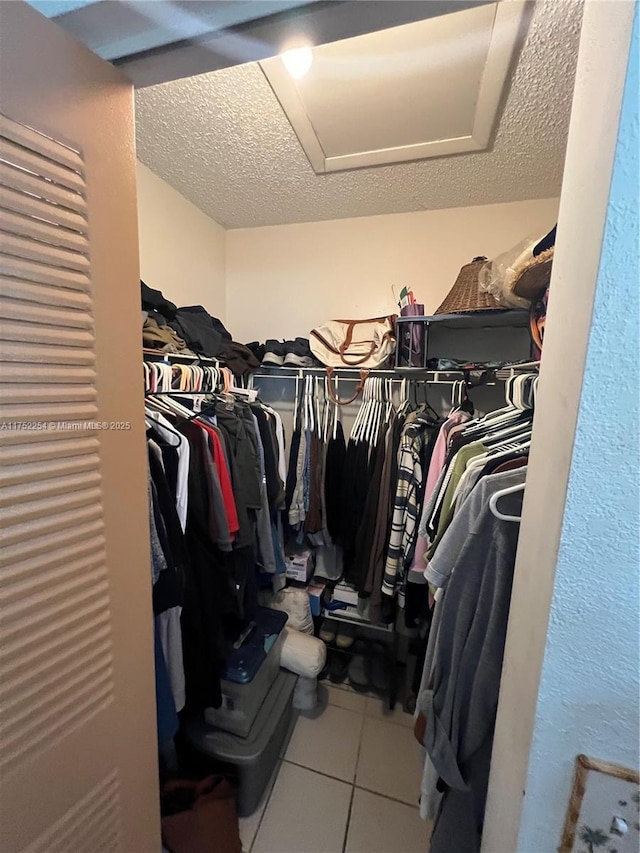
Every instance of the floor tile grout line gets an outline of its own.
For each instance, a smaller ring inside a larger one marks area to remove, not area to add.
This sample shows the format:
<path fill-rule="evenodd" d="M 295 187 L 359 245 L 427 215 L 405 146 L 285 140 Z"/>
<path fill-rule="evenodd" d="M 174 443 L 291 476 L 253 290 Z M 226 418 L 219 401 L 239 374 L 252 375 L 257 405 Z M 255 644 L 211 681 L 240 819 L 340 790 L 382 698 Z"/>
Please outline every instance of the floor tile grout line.
<path fill-rule="evenodd" d="M 332 780 L 340 782 L 346 785 L 353 786 L 354 782 L 335 776 L 333 776 L 325 772 L 299 763 L 288 759 L 283 759 L 283 762 L 319 775 Z"/>
<path fill-rule="evenodd" d="M 364 712 L 352 711 L 354 713 L 362 713 L 366 716 L 406 728 L 413 728 L 413 716 L 405 712 L 400 704 L 396 701 L 396 707 L 400 709 L 406 716 L 411 718 L 412 722 L 401 722 L 393 718 L 395 711 L 389 712 L 389 716 L 384 714 L 368 713 L 367 708 L 369 699 L 379 700 L 386 709 L 386 699 L 376 694 L 372 694 L 360 693 L 350 688 L 343 688 L 333 684 L 325 686 L 331 686 L 343 693 L 354 696 L 362 696 L 365 700 L 365 708 Z M 333 707 L 338 707 L 344 710 L 352 710 L 340 705 L 334 705 L 328 697 L 327 704 Z"/>
<path fill-rule="evenodd" d="M 405 801 L 366 787 L 355 783 L 354 787 L 358 789 L 375 795 L 388 800 L 395 803 L 400 804 L 412 809 L 419 811 L 419 805 L 413 805 Z"/>
<path fill-rule="evenodd" d="M 342 853 L 346 853 L 346 847 L 348 842 L 353 804 L 355 793 L 358 767 L 362 745 L 364 731 L 366 718 L 366 713 L 362 712 L 362 717 L 355 763 L 351 794 L 347 817 L 343 844 L 342 849 Z"/>
<path fill-rule="evenodd" d="M 357 777 L 358 769 L 362 747 L 365 725 L 367 719 L 366 714 L 363 714 L 359 738 L 354 771 L 353 785 L 355 786 L 357 782 Z"/>
<path fill-rule="evenodd" d="M 279 765 L 272 784 L 260 816 L 251 844 L 247 853 L 252 853 L 258 834 L 268 808 L 272 796 L 278 780 L 284 759 L 278 759 Z"/>
<path fill-rule="evenodd" d="M 342 847 L 342 853 L 346 853 L 346 848 L 348 840 L 350 828 L 350 824 L 352 812 L 353 803 L 355 792 L 355 785 L 351 785 L 351 792 L 348 810 Z"/>
<path fill-rule="evenodd" d="M 368 719 L 374 719 L 382 722 L 386 722 L 399 727 L 409 729 L 413 728 L 413 717 L 411 723 L 400 722 L 391 718 L 386 717 L 383 715 L 371 714 L 366 711 L 355 711 L 340 705 L 334 704 L 330 701 L 327 701 L 327 706 L 337 708 L 351 712 L 351 713 L 362 714 Z"/>

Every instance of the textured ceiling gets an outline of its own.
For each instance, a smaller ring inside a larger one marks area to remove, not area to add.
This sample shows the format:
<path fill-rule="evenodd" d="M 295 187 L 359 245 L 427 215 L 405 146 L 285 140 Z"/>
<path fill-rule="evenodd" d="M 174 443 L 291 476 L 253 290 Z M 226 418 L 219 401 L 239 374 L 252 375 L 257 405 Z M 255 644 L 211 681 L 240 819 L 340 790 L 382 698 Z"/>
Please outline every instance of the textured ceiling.
<path fill-rule="evenodd" d="M 480 152 L 316 176 L 281 108 L 256 62 L 137 91 L 136 96 L 138 156 L 148 167 L 215 220 L 230 228 L 235 228 L 494 203 L 559 195 L 570 110 L 582 12 L 582 0 L 537 0 L 491 150 Z"/>

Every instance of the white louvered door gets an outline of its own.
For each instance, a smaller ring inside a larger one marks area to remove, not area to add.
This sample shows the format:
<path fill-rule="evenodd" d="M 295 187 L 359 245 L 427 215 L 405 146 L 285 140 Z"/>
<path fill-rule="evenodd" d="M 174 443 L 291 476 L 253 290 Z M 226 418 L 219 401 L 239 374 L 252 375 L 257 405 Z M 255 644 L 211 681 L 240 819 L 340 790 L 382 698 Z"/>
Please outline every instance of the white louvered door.
<path fill-rule="evenodd" d="M 143 406 L 142 402 L 140 314 L 131 86 L 121 75 L 23 3 L 0 3 L 0 853 L 159 852 L 152 626 Z"/>

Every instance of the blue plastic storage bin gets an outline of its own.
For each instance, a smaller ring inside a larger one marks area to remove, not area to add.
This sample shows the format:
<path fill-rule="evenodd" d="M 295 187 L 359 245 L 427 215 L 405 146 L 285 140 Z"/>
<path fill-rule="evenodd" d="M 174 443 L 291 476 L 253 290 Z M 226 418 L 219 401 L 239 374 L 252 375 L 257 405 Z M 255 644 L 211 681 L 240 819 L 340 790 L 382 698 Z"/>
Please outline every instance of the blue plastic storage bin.
<path fill-rule="evenodd" d="M 221 683 L 222 693 L 222 705 L 219 709 L 207 708 L 204 713 L 205 723 L 246 738 L 268 692 L 279 672 L 281 647 L 284 641 L 284 629 L 287 619 L 287 613 L 260 607 L 254 619 L 256 626 L 252 633 L 240 648 L 232 651 L 227 660 Z"/>

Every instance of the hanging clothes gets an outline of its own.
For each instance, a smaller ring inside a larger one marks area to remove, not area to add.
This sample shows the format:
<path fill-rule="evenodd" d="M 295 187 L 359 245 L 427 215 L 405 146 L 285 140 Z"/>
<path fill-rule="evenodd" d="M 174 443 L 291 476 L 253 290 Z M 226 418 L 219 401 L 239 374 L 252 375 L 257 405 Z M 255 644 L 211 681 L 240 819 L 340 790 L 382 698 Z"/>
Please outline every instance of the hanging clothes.
<path fill-rule="evenodd" d="M 423 817 L 436 820 L 430 848 L 433 853 L 449 853 L 454 842 L 456 851 L 479 851 L 506 633 L 518 535 L 518 525 L 498 520 L 489 509 L 489 498 L 495 492 L 524 482 L 527 471 L 523 469 L 491 475 L 482 479 L 456 514 L 427 569 L 427 577 L 439 590 L 416 713 L 425 715 L 426 723 L 424 745 L 428 755 L 421 792 L 421 812 Z M 517 516 L 521 514 L 522 492 L 503 498 L 502 511 Z"/>
<path fill-rule="evenodd" d="M 395 498 L 395 481 L 397 477 L 397 455 L 405 419 L 405 414 L 393 412 L 385 438 L 384 461 L 380 478 L 380 485 L 376 510 L 376 517 L 364 587 L 364 591 L 369 597 L 370 619 L 375 622 L 380 621 L 382 614 L 382 585 L 390 535 Z"/>
<path fill-rule="evenodd" d="M 324 488 L 326 504 L 326 526 L 332 541 L 337 544 L 342 544 L 344 527 L 341 509 L 342 504 L 341 497 L 343 490 L 346 450 L 346 443 L 342 423 L 338 420 L 334 430 L 327 443 L 324 479 Z"/>
<path fill-rule="evenodd" d="M 425 501 L 419 531 L 422 540 L 418 552 L 423 563 L 423 574 L 436 598 L 415 712 L 424 727 L 425 764 L 421 789 L 421 816 L 434 822 L 431 853 L 443 853 L 452 849 L 473 853 L 480 851 L 482 827 L 515 560 L 525 478 L 531 432 L 533 390 L 538 376 L 524 376 L 516 378 L 506 389 L 507 407 L 478 420 L 443 426 L 427 479 L 431 493 Z M 510 519 L 500 518 L 491 508 L 492 496 L 510 489 L 501 498 L 500 512 Z M 417 576 L 421 565 L 416 557 L 411 573 Z"/>
<path fill-rule="evenodd" d="M 171 364 L 163 362 L 145 363 L 145 382 L 149 394 L 146 409 L 148 431 L 150 522 L 156 627 L 163 655 L 164 667 L 177 711 L 186 704 L 192 711 L 221 705 L 220 676 L 228 651 L 257 606 L 258 573 L 284 574 L 283 536 L 277 517 L 284 504 L 285 438 L 281 419 L 269 408 L 240 397 L 240 390 L 231 388 L 231 376 L 211 365 Z M 189 394 L 216 387 L 220 375 L 232 392 L 221 397 L 192 399 Z"/>
<path fill-rule="evenodd" d="M 382 588 L 384 594 L 393 596 L 404 586 L 406 570 L 410 567 L 413 557 L 424 493 L 425 477 L 440 425 L 431 415 L 424 412 L 417 412 L 415 416 L 409 417 L 402 432 L 398 454 L 398 470 L 391 530 Z"/>

